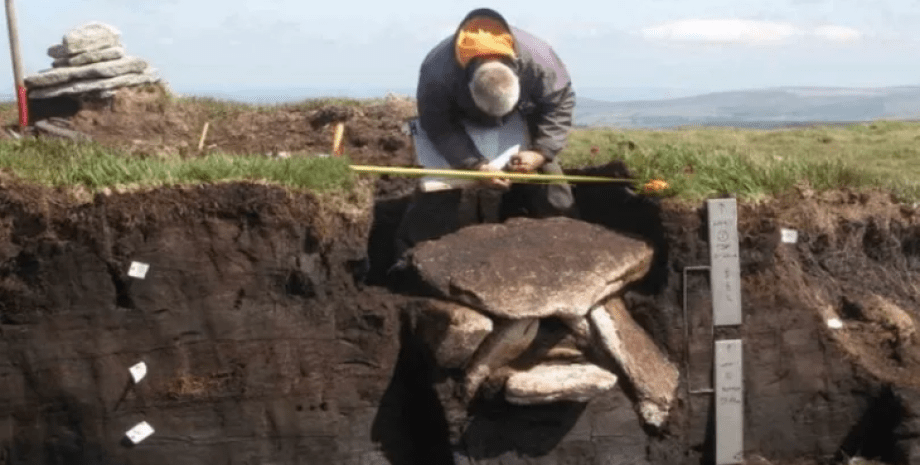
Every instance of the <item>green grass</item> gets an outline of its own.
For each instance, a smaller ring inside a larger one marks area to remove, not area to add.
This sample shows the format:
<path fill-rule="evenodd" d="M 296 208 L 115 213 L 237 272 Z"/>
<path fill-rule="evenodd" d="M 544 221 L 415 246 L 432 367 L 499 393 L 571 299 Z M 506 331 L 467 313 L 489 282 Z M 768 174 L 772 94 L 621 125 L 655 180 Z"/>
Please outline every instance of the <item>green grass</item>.
<path fill-rule="evenodd" d="M 575 129 L 560 159 L 566 168 L 597 165 L 620 158 L 638 175 L 640 185 L 651 179 L 666 179 L 671 188 L 663 194 L 693 201 L 728 193 L 746 200 L 758 200 L 783 194 L 795 186 L 805 184 L 818 191 L 843 188 L 888 190 L 905 203 L 920 201 L 920 123 L 878 121 L 872 124 L 771 130 L 716 128 L 649 130 Z M 23 178 L 50 185 L 82 185 L 91 189 L 132 184 L 149 186 L 245 179 L 265 180 L 292 187 L 317 190 L 346 188 L 354 180 L 345 160 L 302 158 L 275 160 L 260 157 L 219 154 L 185 160 L 178 158 L 143 157 L 96 145 L 65 142 L 27 140 L 0 142 L 0 166 Z M 321 98 L 274 105 L 255 105 L 203 97 L 173 97 L 157 86 L 149 86 L 149 92 L 158 92 L 150 111 L 161 111 L 170 106 L 215 120 L 233 118 L 244 113 L 289 110 L 307 111 L 330 105 L 359 107 L 384 101 L 380 99 Z M 15 122 L 16 102 L 0 102 L 0 116 Z M 600 150 L 595 156 L 590 153 L 593 146 Z"/>
<path fill-rule="evenodd" d="M 195 158 L 136 156 L 92 143 L 80 143 L 58 140 L 25 139 L 0 143 L 0 168 L 22 179 L 53 187 L 82 186 L 94 192 L 106 187 L 127 186 L 149 187 L 206 183 L 237 180 L 266 181 L 297 189 L 320 191 L 349 190 L 354 184 L 355 179 L 346 158 L 295 157 L 286 159 L 270 159 L 265 157 L 216 154 Z"/>
<path fill-rule="evenodd" d="M 595 165 L 622 158 L 637 175 L 640 183 L 656 178 L 667 180 L 671 187 L 665 194 L 692 201 L 727 193 L 749 200 L 758 200 L 782 194 L 804 183 L 819 191 L 843 188 L 891 190 L 902 202 L 920 201 L 920 124 L 881 122 L 870 125 L 765 131 L 715 128 L 657 131 L 632 130 L 622 131 L 591 129 L 573 131 L 569 146 L 560 156 L 563 165 L 570 167 Z M 279 160 L 256 156 L 213 154 L 198 158 L 139 156 L 96 144 L 40 139 L 0 142 L 0 167 L 24 179 L 51 186 L 83 186 L 92 190 L 116 186 L 153 186 L 218 182 L 228 180 L 262 180 L 300 189 L 319 190 L 349 189 L 355 180 L 346 159 L 301 157 Z M 599 147 L 599 154 L 592 156 L 590 147 Z M 233 103 L 217 102 L 230 108 Z"/>
<path fill-rule="evenodd" d="M 920 201 L 920 123 L 876 122 L 871 124 L 840 127 L 822 127 L 782 130 L 749 130 L 718 128 L 683 129 L 662 131 L 585 129 L 572 132 L 569 147 L 559 156 L 563 166 L 572 167 L 600 164 L 616 159 L 624 160 L 643 182 L 655 178 L 667 180 L 671 187 L 669 195 L 696 200 L 723 193 L 733 193 L 744 199 L 755 200 L 782 194 L 794 186 L 805 183 L 817 190 L 852 188 L 858 190 L 879 188 L 889 190 L 902 201 Z M 600 152 L 592 156 L 591 147 L 597 147 Z"/>

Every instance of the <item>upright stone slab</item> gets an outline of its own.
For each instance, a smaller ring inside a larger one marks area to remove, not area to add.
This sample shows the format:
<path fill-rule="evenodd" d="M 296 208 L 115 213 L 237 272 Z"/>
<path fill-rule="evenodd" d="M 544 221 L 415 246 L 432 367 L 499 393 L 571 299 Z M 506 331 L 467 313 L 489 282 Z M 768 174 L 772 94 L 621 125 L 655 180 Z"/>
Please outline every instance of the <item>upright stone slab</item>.
<path fill-rule="evenodd" d="M 493 371 L 507 364 L 522 354 L 534 340 L 539 328 L 539 321 L 535 319 L 519 319 L 505 322 L 496 326 L 495 330 L 487 336 L 474 355 L 468 366 L 464 389 L 464 396 L 467 401 L 471 400 L 475 397 L 482 382 L 486 380 Z"/>
<path fill-rule="evenodd" d="M 492 320 L 476 311 L 455 303 L 427 300 L 424 304 L 419 318 L 417 332 L 421 339 L 429 348 L 440 367 L 453 369 L 458 368 L 464 368 L 479 346 L 493 329 L 493 324 Z"/>
<path fill-rule="evenodd" d="M 634 321 L 620 298 L 614 298 L 603 306 L 595 308 L 589 315 L 596 342 L 606 352 L 612 356 L 633 386 L 640 401 L 639 411 L 646 423 L 659 428 L 665 422 L 676 395 L 679 379 L 679 371 L 658 348 L 641 326 Z"/>

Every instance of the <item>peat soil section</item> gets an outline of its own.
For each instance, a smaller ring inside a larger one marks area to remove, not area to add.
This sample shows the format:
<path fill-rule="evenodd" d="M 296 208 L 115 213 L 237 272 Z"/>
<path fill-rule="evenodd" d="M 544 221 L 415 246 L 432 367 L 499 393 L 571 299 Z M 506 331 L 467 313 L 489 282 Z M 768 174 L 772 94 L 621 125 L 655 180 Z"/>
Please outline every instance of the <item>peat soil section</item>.
<path fill-rule="evenodd" d="M 421 299 L 388 291 L 382 270 L 391 262 L 390 239 L 406 199 L 396 196 L 374 200 L 368 185 L 350 199 L 321 197 L 258 184 L 228 184 L 97 196 L 92 202 L 77 204 L 60 193 L 1 180 L 0 199 L 0 464 L 201 464 L 205 463 L 400 464 L 676 464 L 707 463 L 712 445 L 711 398 L 687 395 L 685 379 L 671 418 L 662 431 L 643 430 L 625 384 L 585 404 L 520 408 L 502 404 L 464 406 L 452 398 L 450 378 L 432 365 L 412 335 Z M 920 211 L 892 203 L 883 195 L 805 193 L 739 209 L 745 324 L 719 337 L 742 337 L 745 342 L 746 453 L 780 463 L 802 459 L 831 463 L 857 455 L 895 463 L 917 462 L 919 361 L 915 330 L 920 270 Z M 575 189 L 583 219 L 650 239 L 659 253 L 650 277 L 627 294 L 628 310 L 683 371 L 685 359 L 681 277 L 682 267 L 709 263 L 704 209 L 633 195 L 614 185 L 591 185 Z M 711 357 L 707 276 L 692 275 L 688 285 L 693 387 L 707 387 Z M 124 432 L 144 420 L 157 431 L 138 445 L 128 444 Z M 127 369 L 142 360 L 148 367 L 148 376 L 134 385 Z M 144 279 L 128 277 L 127 270 L 134 260 L 151 265 Z M 578 171 L 582 174 L 622 175 L 623 169 L 615 165 Z M 782 226 L 800 231 L 797 244 L 780 243 Z M 827 318 L 841 318 L 842 329 L 828 329 Z"/>
<path fill-rule="evenodd" d="M 808 457 L 818 463 L 838 463 L 856 455 L 896 464 L 920 462 L 916 421 L 916 390 L 920 385 L 920 347 L 914 334 L 920 301 L 920 209 L 896 204 L 887 195 L 838 192 L 818 194 L 806 190 L 760 205 L 738 205 L 744 326 L 715 332 L 718 337 L 744 339 L 745 401 L 745 449 L 778 462 Z M 690 361 L 694 371 L 689 376 L 694 389 L 710 386 L 712 363 L 711 301 L 706 276 L 689 274 L 687 305 L 691 316 Z M 708 264 L 706 217 L 702 209 L 694 211 L 667 211 L 664 220 L 672 255 L 670 275 L 676 280 L 684 266 Z M 710 450 L 712 438 L 704 434 L 705 417 L 696 414 L 683 419 L 685 439 L 690 446 L 705 444 Z M 681 302 L 676 296 L 657 296 L 657 305 L 673 326 L 678 308 L 667 304 Z M 694 396 L 683 403 L 694 412 L 712 412 L 709 396 Z M 683 336 L 673 332 L 663 341 L 672 354 L 682 353 Z M 793 244 L 781 242 L 780 227 L 798 230 L 798 241 Z M 841 320 L 842 328 L 827 324 L 833 319 Z"/>
<path fill-rule="evenodd" d="M 843 463 L 857 455 L 893 464 L 920 463 L 920 404 L 920 349 L 915 332 L 920 304 L 920 209 L 898 204 L 885 195 L 836 192 L 819 194 L 806 190 L 760 204 L 738 203 L 744 325 L 718 331 L 715 338 L 744 340 L 745 404 L 745 454 L 750 460 L 765 459 L 775 464 L 817 464 Z M 477 464 L 571 463 L 690 464 L 713 463 L 713 396 L 688 394 L 688 380 L 694 389 L 711 387 L 712 356 L 711 302 L 708 273 L 690 273 L 687 285 L 690 339 L 684 337 L 682 272 L 685 267 L 709 264 L 708 236 L 705 205 L 686 205 L 634 195 L 623 187 L 610 184 L 577 186 L 576 195 L 583 219 L 650 240 L 656 246 L 656 262 L 647 279 L 625 295 L 631 314 L 680 368 L 683 375 L 678 400 L 667 425 L 660 432 L 643 429 L 624 377 L 613 391 L 586 404 L 533 407 L 488 404 L 462 405 L 454 396 L 459 374 L 424 365 L 424 354 L 415 356 L 415 378 L 399 381 L 438 398 L 437 415 L 423 430 L 436 431 L 446 423 L 453 459 L 445 459 L 441 452 L 416 463 Z M 377 202 L 371 239 L 371 283 L 395 285 L 382 274 L 393 258 L 387 247 L 406 201 L 393 199 Z M 570 172 L 625 177 L 629 172 L 619 164 Z M 798 241 L 792 245 L 781 241 L 781 227 L 798 230 Z M 841 329 L 829 328 L 827 320 L 841 319 Z"/>
<path fill-rule="evenodd" d="M 385 463 L 377 436 L 386 437 L 395 450 L 410 451 L 413 443 L 402 428 L 375 428 L 375 424 L 403 424 L 403 412 L 382 402 L 399 352 L 399 296 L 360 285 L 370 218 L 370 187 L 348 199 L 289 193 L 280 188 L 253 184 L 229 184 L 96 197 L 92 203 L 75 205 L 54 192 L 4 181 L 0 186 L 0 464 L 207 464 L 295 463 L 336 464 Z M 145 420 L 156 432 L 136 446 L 126 440 L 125 432 Z M 143 280 L 126 275 L 134 260 L 151 266 Z M 128 368 L 143 360 L 148 375 L 135 385 Z"/>
<path fill-rule="evenodd" d="M 265 186 L 237 184 L 100 196 L 88 204 L 74 204 L 59 193 L 0 181 L 0 463 L 97 464 L 303 463 L 330 464 L 548 464 L 696 464 L 712 461 L 712 399 L 705 395 L 688 396 L 685 389 L 710 386 L 712 354 L 707 273 L 690 273 L 687 303 L 680 277 L 685 266 L 708 264 L 706 212 L 699 206 L 649 200 L 612 185 L 581 185 L 575 189 L 583 219 L 647 238 L 657 247 L 656 265 L 647 280 L 627 294 L 627 308 L 685 374 L 673 415 L 663 431 L 644 431 L 625 384 L 586 404 L 522 408 L 505 405 L 461 405 L 451 396 L 451 378 L 432 365 L 413 338 L 419 300 L 386 290 L 385 268 L 392 262 L 392 235 L 413 184 L 410 179 L 381 177 L 370 195 L 342 203 Z M 748 457 L 765 457 L 773 463 L 841 463 L 856 455 L 892 463 L 920 463 L 920 389 L 916 325 L 920 300 L 920 211 L 890 202 L 887 196 L 838 192 L 821 194 L 805 191 L 759 205 L 739 205 L 739 225 L 745 319 L 744 326 L 717 334 L 745 340 L 745 444 Z M 139 153 L 194 155 L 203 124 L 210 121 L 206 149 L 255 154 L 285 150 L 302 157 L 330 151 L 334 123 L 345 122 L 347 151 L 356 164 L 412 165 L 410 138 L 398 131 L 403 121 L 415 113 L 414 105 L 398 100 L 361 108 L 332 106 L 306 110 L 217 112 L 205 105 L 174 107 L 156 87 L 120 89 L 111 106 L 52 104 L 76 129 L 103 143 Z M 124 431 L 147 420 L 157 432 L 136 447 L 124 443 Z M 570 172 L 628 177 L 622 166 L 613 165 Z M 141 360 L 148 364 L 148 377 L 133 386 L 127 369 Z M 126 275 L 132 260 L 151 264 L 143 280 Z M 780 242 L 781 227 L 799 230 L 797 244 Z M 690 314 L 689 352 L 681 310 L 685 302 Z M 828 328 L 827 319 L 840 318 L 841 329 Z"/>

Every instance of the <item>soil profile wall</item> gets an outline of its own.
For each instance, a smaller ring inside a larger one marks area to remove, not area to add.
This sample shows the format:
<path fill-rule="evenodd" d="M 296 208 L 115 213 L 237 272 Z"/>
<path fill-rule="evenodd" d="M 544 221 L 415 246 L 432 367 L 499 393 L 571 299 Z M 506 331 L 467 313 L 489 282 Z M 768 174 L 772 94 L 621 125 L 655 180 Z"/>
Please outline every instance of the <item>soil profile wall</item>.
<path fill-rule="evenodd" d="M 87 204 L 73 204 L 59 194 L 4 182 L 0 194 L 0 463 L 111 464 L 295 463 L 334 464 L 670 464 L 707 462 L 712 445 L 711 398 L 686 395 L 684 377 L 674 415 L 661 433 L 643 430 L 626 387 L 586 403 L 527 407 L 458 404 L 452 394 L 455 385 L 419 349 L 412 333 L 418 310 L 417 298 L 386 290 L 382 273 L 389 256 L 385 245 L 404 203 L 378 204 L 376 217 L 369 193 L 341 203 L 267 186 L 233 184 L 100 196 Z M 920 259 L 920 213 L 879 196 L 835 193 L 824 196 L 806 195 L 759 205 L 742 204 L 739 223 L 746 324 L 730 336 L 745 339 L 745 432 L 748 457 L 761 456 L 777 463 L 800 458 L 829 459 L 860 455 L 897 463 L 917 462 L 917 345 L 911 330 L 917 317 Z M 648 238 L 660 251 L 649 279 L 627 296 L 628 311 L 683 370 L 685 360 L 681 268 L 708 263 L 704 211 L 698 207 L 655 202 L 597 185 L 576 190 L 584 219 Z M 693 386 L 708 385 L 710 350 L 708 285 L 705 276 L 693 275 L 688 284 Z M 146 420 L 156 432 L 136 446 L 124 441 L 125 431 Z M 151 265 L 143 280 L 126 276 L 133 260 Z M 134 384 L 127 369 L 142 360 L 148 367 L 146 378 Z M 798 244 L 779 242 L 780 227 L 799 229 Z M 842 319 L 845 328 L 833 331 L 825 322 L 832 314 Z"/>

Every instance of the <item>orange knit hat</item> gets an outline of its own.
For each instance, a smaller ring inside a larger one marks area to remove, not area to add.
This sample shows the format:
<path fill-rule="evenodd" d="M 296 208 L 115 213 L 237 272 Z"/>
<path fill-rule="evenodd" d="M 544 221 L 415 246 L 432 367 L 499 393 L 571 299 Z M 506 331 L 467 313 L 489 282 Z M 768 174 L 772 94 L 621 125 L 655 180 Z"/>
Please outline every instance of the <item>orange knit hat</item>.
<path fill-rule="evenodd" d="M 464 68 L 473 58 L 482 57 L 515 57 L 514 46 L 514 39 L 510 32 L 496 19 L 482 17 L 475 17 L 465 23 L 459 33 L 455 47 L 456 57 L 459 64 Z"/>

